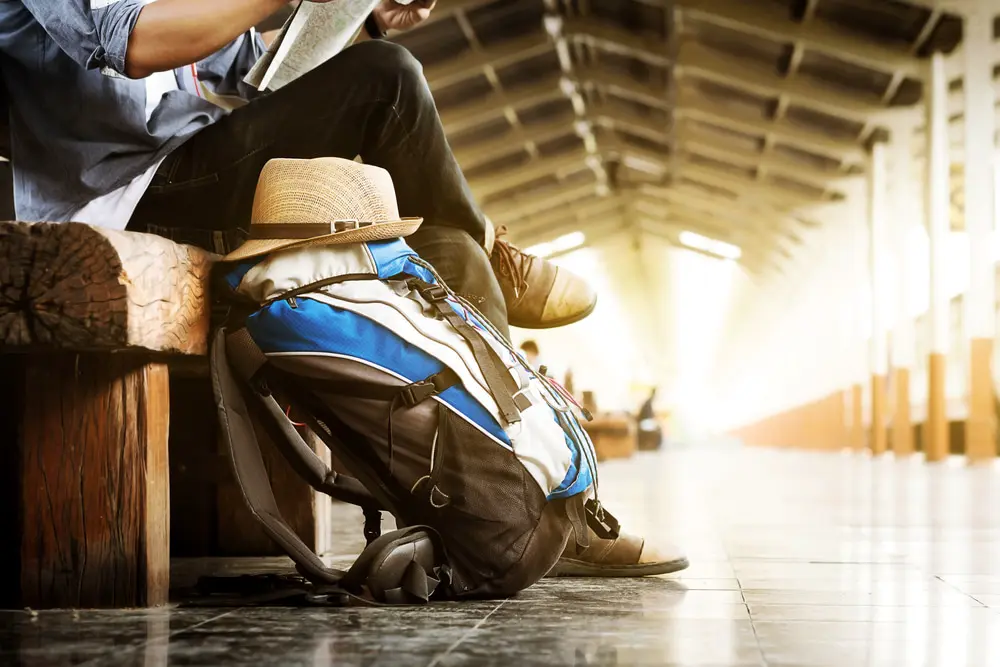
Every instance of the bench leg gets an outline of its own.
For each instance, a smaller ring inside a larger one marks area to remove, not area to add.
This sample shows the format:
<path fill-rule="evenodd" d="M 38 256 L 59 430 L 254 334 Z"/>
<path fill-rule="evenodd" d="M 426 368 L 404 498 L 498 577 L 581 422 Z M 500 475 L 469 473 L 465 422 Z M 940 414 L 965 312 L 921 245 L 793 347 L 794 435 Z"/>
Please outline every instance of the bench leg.
<path fill-rule="evenodd" d="M 162 605 L 169 599 L 169 489 L 167 449 L 169 400 L 168 368 L 135 356 L 88 353 L 31 355 L 4 364 L 21 363 L 12 376 L 21 388 L 12 420 L 10 402 L 5 409 L 9 418 L 0 420 L 0 438 L 14 434 L 13 442 L 0 443 L 6 451 L 0 481 L 15 510 L 7 520 L 13 530 L 0 539 L 0 593 L 2 603 L 35 608 L 119 608 Z"/>

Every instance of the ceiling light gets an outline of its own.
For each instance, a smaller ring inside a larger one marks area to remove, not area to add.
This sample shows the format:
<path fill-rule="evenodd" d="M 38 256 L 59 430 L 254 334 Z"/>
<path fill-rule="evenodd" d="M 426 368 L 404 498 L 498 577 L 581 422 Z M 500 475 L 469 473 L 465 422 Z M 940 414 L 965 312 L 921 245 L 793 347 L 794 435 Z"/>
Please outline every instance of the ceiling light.
<path fill-rule="evenodd" d="M 737 246 L 732 244 L 717 240 L 689 231 L 682 231 L 679 236 L 680 243 L 689 248 L 732 260 L 739 260 L 742 256 L 742 250 Z"/>
<path fill-rule="evenodd" d="M 528 254 L 543 258 L 577 249 L 583 246 L 586 241 L 586 237 L 584 233 L 580 231 L 576 231 L 559 237 L 551 241 L 535 245 L 525 249 L 524 252 Z"/>

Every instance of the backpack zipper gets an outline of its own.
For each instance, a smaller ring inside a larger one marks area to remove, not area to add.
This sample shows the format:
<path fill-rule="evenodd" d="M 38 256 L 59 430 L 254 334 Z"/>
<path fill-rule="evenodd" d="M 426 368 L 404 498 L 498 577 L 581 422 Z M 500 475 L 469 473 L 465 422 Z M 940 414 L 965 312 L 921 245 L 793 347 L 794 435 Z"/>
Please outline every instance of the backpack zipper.
<path fill-rule="evenodd" d="M 298 288 L 283 293 L 269 299 L 261 304 L 261 307 L 265 307 L 278 301 L 287 300 L 291 301 L 297 296 L 320 290 L 325 287 L 340 283 L 361 280 L 377 280 L 378 276 L 374 274 L 346 274 L 346 275 L 320 280 Z"/>

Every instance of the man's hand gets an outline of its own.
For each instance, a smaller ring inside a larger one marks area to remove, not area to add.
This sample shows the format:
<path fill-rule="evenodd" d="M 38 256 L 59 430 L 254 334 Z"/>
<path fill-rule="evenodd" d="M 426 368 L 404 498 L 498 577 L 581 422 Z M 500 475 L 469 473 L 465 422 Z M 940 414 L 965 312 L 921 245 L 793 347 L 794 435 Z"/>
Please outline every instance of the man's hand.
<path fill-rule="evenodd" d="M 383 0 L 373 12 L 376 21 L 380 29 L 384 32 L 390 30 L 403 31 L 413 28 L 427 19 L 436 4 L 437 0 L 414 0 L 410 5 L 402 5 L 392 0 Z"/>

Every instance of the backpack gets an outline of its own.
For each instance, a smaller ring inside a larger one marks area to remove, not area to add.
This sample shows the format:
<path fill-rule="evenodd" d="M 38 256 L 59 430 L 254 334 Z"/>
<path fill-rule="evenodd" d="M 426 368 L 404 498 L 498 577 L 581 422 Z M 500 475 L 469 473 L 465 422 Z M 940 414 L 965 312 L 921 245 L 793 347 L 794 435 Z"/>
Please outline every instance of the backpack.
<path fill-rule="evenodd" d="M 212 346 L 212 377 L 225 446 L 246 502 L 269 535 L 290 555 L 303 577 L 324 590 L 379 603 L 393 604 L 510 596 L 540 580 L 555 565 L 570 538 L 582 549 L 588 544 L 586 524 L 602 537 L 617 537 L 617 524 L 596 499 L 596 451 L 576 416 L 574 399 L 551 379 L 535 371 L 469 302 L 455 294 L 401 239 L 387 241 L 294 249 L 226 268 L 223 281 L 231 303 L 244 305 L 244 311 L 216 333 Z M 318 491 L 363 507 L 368 546 L 347 573 L 330 568 L 292 532 L 278 511 L 249 416 L 256 410 L 293 468 Z M 313 452 L 289 417 L 289 408 L 329 447 L 351 476 L 336 474 Z M 379 535 L 380 511 L 391 512 L 401 530 Z"/>

